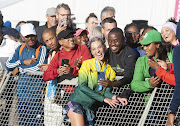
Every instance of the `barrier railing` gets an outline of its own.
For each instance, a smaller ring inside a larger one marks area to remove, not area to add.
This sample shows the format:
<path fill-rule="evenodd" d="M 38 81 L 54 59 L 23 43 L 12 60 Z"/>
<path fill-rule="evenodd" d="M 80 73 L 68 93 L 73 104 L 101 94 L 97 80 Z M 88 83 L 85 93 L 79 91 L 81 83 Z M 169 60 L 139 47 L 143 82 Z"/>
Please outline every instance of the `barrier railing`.
<path fill-rule="evenodd" d="M 148 94 L 149 93 L 137 94 L 139 93 L 134 93 L 133 96 L 130 97 L 128 101 L 128 106 L 124 106 L 124 107 L 121 105 L 117 107 L 119 108 L 113 108 L 109 106 L 104 105 L 98 109 L 97 114 L 96 126 L 107 125 L 111 125 L 118 126 L 122 125 L 127 126 L 137 126 L 145 108 L 145 104 L 144 99 Z M 113 91 L 114 94 L 119 95 L 125 90 L 126 90 L 130 88 L 129 85 L 126 85 L 126 86 L 119 88 L 114 88 Z"/>
<path fill-rule="evenodd" d="M 147 107 L 149 107 L 149 111 L 148 112 L 145 120 L 143 124 L 142 122 L 142 125 L 152 125 L 165 126 L 168 118 L 168 109 L 170 105 L 171 101 L 173 97 L 174 87 L 169 85 L 165 83 L 163 83 L 159 86 L 161 87 L 156 87 L 155 90 L 157 91 L 155 91 L 153 96 L 151 96 L 152 98 L 152 100 L 148 102 L 152 103 L 151 104 L 151 105 Z M 176 115 L 176 118 L 180 113 L 179 109 Z"/>
<path fill-rule="evenodd" d="M 11 126 L 26 125 L 42 125 L 49 126 L 53 125 L 58 126 L 69 125 L 71 124 L 63 121 L 62 113 L 63 109 L 67 104 L 68 99 L 74 88 L 78 83 L 78 78 L 74 78 L 71 80 L 65 80 L 58 84 L 56 91 L 58 92 L 57 96 L 54 101 L 45 101 L 46 83 L 42 81 L 42 74 L 41 72 L 21 74 L 20 73 L 19 78 L 14 78 L 10 72 L 3 71 L 3 76 L 1 80 L 0 91 L 0 125 L 6 126 L 13 125 Z M 127 107 L 121 105 L 116 108 L 113 108 L 103 103 L 96 113 L 96 121 L 95 126 L 113 126 L 146 126 L 150 125 L 165 126 L 167 119 L 167 110 L 169 107 L 173 94 L 174 87 L 164 83 L 159 87 L 155 88 L 152 93 L 135 93 L 129 98 Z M 130 89 L 130 84 L 120 88 L 113 88 L 113 94 L 119 95 L 125 90 Z M 145 102 L 145 97 L 149 96 L 150 94 L 151 96 L 148 103 Z M 48 102 L 50 103 L 48 107 Z"/>

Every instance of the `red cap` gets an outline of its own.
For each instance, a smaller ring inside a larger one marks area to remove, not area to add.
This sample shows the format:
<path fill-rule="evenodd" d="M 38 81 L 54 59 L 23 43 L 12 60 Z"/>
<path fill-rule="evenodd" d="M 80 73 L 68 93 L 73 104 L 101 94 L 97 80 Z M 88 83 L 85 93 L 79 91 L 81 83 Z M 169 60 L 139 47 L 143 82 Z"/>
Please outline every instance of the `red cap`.
<path fill-rule="evenodd" d="M 78 36 L 84 31 L 86 31 L 87 35 L 90 33 L 85 29 L 78 29 L 74 35 L 77 36 Z"/>

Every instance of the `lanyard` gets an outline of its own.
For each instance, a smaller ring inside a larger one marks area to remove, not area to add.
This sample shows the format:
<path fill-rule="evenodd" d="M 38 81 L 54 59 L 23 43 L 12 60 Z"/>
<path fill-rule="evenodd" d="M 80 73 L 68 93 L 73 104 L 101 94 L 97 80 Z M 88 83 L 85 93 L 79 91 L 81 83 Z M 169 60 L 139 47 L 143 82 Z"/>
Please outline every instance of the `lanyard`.
<path fill-rule="evenodd" d="M 100 71 L 99 68 L 98 62 L 96 60 L 96 67 L 98 73 Z M 104 73 L 106 74 L 107 64 L 105 63 Z"/>
<path fill-rule="evenodd" d="M 104 76 L 103 78 L 105 79 L 106 70 L 107 68 L 107 64 L 105 62 L 105 66 L 104 71 L 100 71 L 99 69 L 98 62 L 96 60 L 96 64 L 97 74 L 99 72 L 100 74 L 100 72 L 104 73 L 103 77 Z M 103 86 L 102 85 L 98 85 L 98 91 L 102 91 L 103 90 Z M 99 81 L 100 77 L 98 74 L 98 79 Z"/>

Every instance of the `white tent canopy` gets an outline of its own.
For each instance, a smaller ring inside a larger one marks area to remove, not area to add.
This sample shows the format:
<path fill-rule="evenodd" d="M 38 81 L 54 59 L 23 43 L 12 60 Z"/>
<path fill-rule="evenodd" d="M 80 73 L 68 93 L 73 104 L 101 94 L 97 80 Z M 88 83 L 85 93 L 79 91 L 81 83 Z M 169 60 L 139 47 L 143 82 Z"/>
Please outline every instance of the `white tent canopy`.
<path fill-rule="evenodd" d="M 77 27 L 84 28 L 85 28 L 85 20 L 89 14 L 93 12 L 97 15 L 99 20 L 101 10 L 106 6 L 113 6 L 116 10 L 116 20 L 118 24 L 118 27 L 124 29 L 124 26 L 132 22 L 132 20 L 148 20 L 148 24 L 153 26 L 157 28 L 158 30 L 162 27 L 160 26 L 165 23 L 167 19 L 174 16 L 175 0 L 0 0 L 1 10 L 3 14 L 4 18 L 4 22 L 8 20 L 12 22 L 12 26 L 15 27 L 16 24 L 20 21 L 25 20 L 23 21 L 31 20 L 40 21 L 40 25 L 44 24 L 46 20 L 45 15 L 47 8 L 51 7 L 55 7 L 60 3 L 65 3 L 69 5 L 74 16 L 76 18 L 75 23 L 77 23 Z"/>

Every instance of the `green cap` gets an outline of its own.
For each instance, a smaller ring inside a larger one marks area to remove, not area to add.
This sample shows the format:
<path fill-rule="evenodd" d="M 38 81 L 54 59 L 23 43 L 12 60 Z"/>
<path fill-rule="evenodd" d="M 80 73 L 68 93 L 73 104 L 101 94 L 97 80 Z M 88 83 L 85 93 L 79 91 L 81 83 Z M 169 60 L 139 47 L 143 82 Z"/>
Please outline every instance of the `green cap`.
<path fill-rule="evenodd" d="M 138 42 L 143 45 L 147 45 L 153 42 L 162 42 L 163 40 L 160 33 L 158 31 L 154 30 L 151 30 L 147 32 L 144 37 L 142 41 Z"/>

